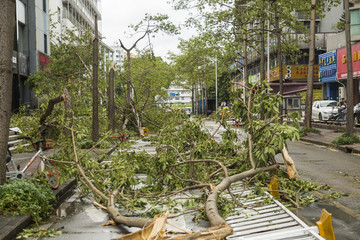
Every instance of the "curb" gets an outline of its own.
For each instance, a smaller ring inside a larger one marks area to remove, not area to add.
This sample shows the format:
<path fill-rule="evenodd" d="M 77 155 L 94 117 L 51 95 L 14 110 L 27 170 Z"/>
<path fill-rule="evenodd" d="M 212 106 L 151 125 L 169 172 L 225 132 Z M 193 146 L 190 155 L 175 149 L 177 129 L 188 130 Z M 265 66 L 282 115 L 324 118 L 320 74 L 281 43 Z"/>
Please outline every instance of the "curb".
<path fill-rule="evenodd" d="M 8 240 L 15 239 L 16 235 L 29 225 L 32 221 L 31 215 L 22 215 L 20 216 L 0 216 L 0 239 L 4 240 Z M 66 182 L 62 184 L 59 188 L 53 191 L 55 196 L 57 200 L 54 206 L 55 209 L 58 208 L 61 203 L 71 194 L 73 189 L 75 188 L 77 183 L 75 179 L 71 179 Z"/>
<path fill-rule="evenodd" d="M 322 141 L 318 141 L 305 138 L 300 138 L 301 141 L 310 143 L 318 145 L 325 146 L 337 149 L 346 153 L 355 153 L 360 154 L 360 150 L 354 148 L 349 145 L 345 145 L 341 146 L 333 144 L 321 142 Z"/>

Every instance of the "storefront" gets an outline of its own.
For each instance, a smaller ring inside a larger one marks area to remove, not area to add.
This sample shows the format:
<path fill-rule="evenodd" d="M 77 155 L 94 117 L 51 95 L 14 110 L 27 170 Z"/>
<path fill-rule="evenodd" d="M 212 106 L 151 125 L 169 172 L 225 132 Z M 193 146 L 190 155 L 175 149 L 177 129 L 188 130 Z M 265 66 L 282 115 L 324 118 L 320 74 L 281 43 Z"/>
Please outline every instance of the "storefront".
<path fill-rule="evenodd" d="M 360 68 L 360 43 L 359 43 L 352 45 L 352 56 L 351 58 L 353 70 L 353 75 L 354 83 L 353 87 L 354 91 L 353 90 L 354 98 L 354 104 L 358 103 L 359 101 L 359 90 Z M 346 85 L 347 73 L 347 63 L 346 52 L 346 48 L 342 48 L 337 50 L 337 77 L 339 81 L 343 81 Z"/>
<path fill-rule="evenodd" d="M 341 83 L 338 82 L 336 77 L 337 69 L 337 53 L 336 51 L 332 51 L 324 54 L 319 55 L 319 81 L 324 84 L 323 85 L 323 99 L 336 100 L 340 99 L 339 98 L 339 84 L 341 87 Z"/>

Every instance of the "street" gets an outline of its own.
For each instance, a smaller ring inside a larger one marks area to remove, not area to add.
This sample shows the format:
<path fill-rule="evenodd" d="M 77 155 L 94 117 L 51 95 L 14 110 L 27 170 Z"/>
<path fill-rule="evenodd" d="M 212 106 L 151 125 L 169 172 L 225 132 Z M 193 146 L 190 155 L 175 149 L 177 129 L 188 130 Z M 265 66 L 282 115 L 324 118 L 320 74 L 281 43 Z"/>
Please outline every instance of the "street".
<path fill-rule="evenodd" d="M 349 240 L 359 239 L 360 233 L 360 221 L 359 217 L 360 205 L 358 199 L 360 195 L 360 174 L 358 170 L 360 157 L 358 156 L 319 146 L 312 145 L 305 142 L 300 141 L 298 142 L 289 142 L 289 153 L 295 162 L 300 178 L 312 181 L 320 185 L 328 185 L 334 189 L 330 191 L 323 191 L 323 193 L 330 194 L 333 190 L 345 196 L 331 201 L 322 200 L 301 209 L 297 209 L 292 211 L 310 226 L 314 226 L 320 217 L 321 211 L 324 208 L 332 214 L 334 228 L 336 239 Z M 108 221 L 108 215 L 101 210 L 96 208 L 88 201 L 81 201 L 77 199 L 76 194 L 62 205 L 58 210 L 58 215 L 52 227 L 63 227 L 63 234 L 54 239 L 58 239 L 96 239 L 108 239 L 120 236 L 136 230 L 122 226 L 101 226 Z M 205 223 L 198 225 L 191 222 L 191 216 L 187 216 L 176 223 L 179 227 L 194 230 L 198 228 L 207 227 Z M 143 148 L 149 153 L 154 152 L 144 142 L 140 142 L 134 146 L 135 152 Z M 212 133 L 218 126 L 212 121 L 205 121 L 206 127 Z M 277 162 L 283 162 L 281 155 L 276 155 Z M 224 130 L 220 128 L 220 133 Z"/>
<path fill-rule="evenodd" d="M 310 225 L 315 225 L 319 219 L 323 208 L 332 214 L 333 223 L 336 239 L 346 240 L 347 239 L 360 239 L 360 203 L 359 199 L 360 195 L 360 173 L 359 169 L 360 161 L 360 157 L 358 156 L 327 148 L 321 146 L 317 146 L 299 141 L 301 142 L 289 142 L 289 153 L 295 163 L 300 178 L 314 182 L 320 185 L 327 185 L 333 188 L 333 191 L 345 195 L 333 201 L 322 201 L 314 203 L 307 207 L 294 211 L 301 218 Z M 282 156 L 277 154 L 277 161 L 282 162 Z M 327 191 L 328 194 L 332 191 Z"/>

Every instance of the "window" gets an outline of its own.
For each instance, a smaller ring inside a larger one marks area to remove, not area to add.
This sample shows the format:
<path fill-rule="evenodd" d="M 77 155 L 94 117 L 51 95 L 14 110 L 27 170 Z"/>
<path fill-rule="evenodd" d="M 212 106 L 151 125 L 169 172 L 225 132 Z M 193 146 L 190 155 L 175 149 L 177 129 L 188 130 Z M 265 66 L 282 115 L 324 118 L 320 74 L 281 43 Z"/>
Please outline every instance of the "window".
<path fill-rule="evenodd" d="M 46 1 L 48 0 L 43 0 L 43 11 L 46 12 Z"/>
<path fill-rule="evenodd" d="M 360 35 L 360 9 L 355 9 L 350 11 L 350 28 L 351 36 L 355 36 Z"/>
<path fill-rule="evenodd" d="M 48 46 L 47 41 L 47 36 L 48 35 L 44 34 L 44 53 L 47 54 L 48 54 L 48 51 L 47 44 Z"/>

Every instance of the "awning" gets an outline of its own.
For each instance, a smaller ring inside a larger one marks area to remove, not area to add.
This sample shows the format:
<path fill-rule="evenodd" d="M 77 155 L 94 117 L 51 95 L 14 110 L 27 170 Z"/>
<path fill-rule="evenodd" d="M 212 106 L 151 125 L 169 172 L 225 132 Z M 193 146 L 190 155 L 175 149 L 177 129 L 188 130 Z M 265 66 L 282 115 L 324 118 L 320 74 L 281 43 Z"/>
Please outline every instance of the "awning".
<path fill-rule="evenodd" d="M 283 83 L 283 95 L 288 95 L 305 91 L 307 90 L 307 83 L 305 82 L 301 83 Z M 280 83 L 270 83 L 270 87 L 274 90 L 271 92 L 275 93 L 278 93 L 280 88 Z M 313 85 L 314 88 L 320 88 L 323 84 L 324 83 L 318 82 L 314 82 Z"/>

